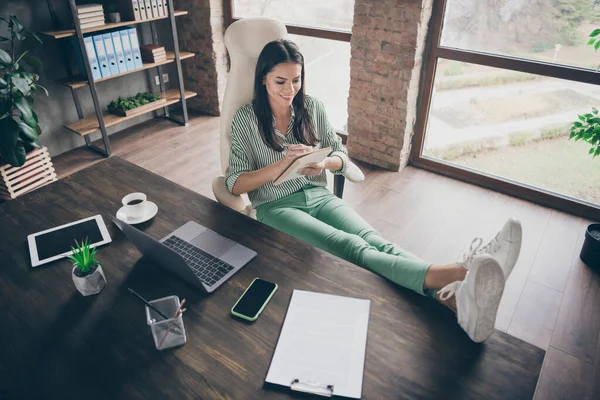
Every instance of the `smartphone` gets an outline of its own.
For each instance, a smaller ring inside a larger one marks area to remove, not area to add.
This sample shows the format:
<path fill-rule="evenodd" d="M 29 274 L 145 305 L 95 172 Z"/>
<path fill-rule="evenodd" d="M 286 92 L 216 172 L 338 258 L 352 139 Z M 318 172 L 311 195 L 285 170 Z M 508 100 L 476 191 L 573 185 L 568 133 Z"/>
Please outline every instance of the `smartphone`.
<path fill-rule="evenodd" d="M 232 315 L 250 321 L 255 321 L 258 317 L 277 289 L 277 285 L 259 278 L 255 278 L 234 305 L 231 310 Z"/>

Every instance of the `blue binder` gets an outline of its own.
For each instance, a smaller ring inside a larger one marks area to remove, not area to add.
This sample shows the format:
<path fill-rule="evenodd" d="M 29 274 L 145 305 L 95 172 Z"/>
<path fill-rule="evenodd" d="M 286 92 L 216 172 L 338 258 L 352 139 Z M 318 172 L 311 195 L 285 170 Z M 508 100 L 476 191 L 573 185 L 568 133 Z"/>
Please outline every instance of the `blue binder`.
<path fill-rule="evenodd" d="M 88 59 L 92 73 L 92 79 L 94 80 L 102 78 L 99 64 L 97 58 L 94 46 L 93 37 L 85 37 L 84 40 L 85 47 Z"/>
<path fill-rule="evenodd" d="M 128 32 L 127 30 L 121 30 L 120 32 L 123 48 L 125 60 L 126 65 L 128 70 L 134 70 L 135 66 L 133 58 L 132 50 Z"/>
<path fill-rule="evenodd" d="M 128 71 L 125 60 L 123 47 L 121 41 L 120 32 L 116 31 L 111 33 L 112 38 L 118 67 L 120 74 Z"/>
<path fill-rule="evenodd" d="M 104 44 L 106 51 L 107 59 L 111 75 L 115 75 L 119 73 L 116 56 L 113 43 L 112 38 L 110 33 L 106 33 L 102 35 Z"/>
<path fill-rule="evenodd" d="M 110 70 L 107 57 L 102 34 L 93 36 L 94 45 L 98 62 L 103 79 L 104 78 L 111 76 Z"/>
<path fill-rule="evenodd" d="M 129 28 L 128 31 L 131 44 L 132 50 L 133 59 L 135 68 L 142 68 L 142 62 L 141 55 L 138 38 L 137 34 L 137 30 L 134 28 Z"/>

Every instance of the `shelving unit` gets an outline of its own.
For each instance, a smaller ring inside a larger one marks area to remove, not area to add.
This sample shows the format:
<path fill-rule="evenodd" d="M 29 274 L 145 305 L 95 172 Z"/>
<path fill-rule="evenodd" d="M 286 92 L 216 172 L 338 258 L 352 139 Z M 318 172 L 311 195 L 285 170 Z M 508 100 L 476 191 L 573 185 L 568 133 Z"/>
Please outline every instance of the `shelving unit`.
<path fill-rule="evenodd" d="M 197 95 L 196 93 L 185 90 L 182 75 L 181 60 L 193 57 L 193 53 L 179 51 L 179 45 L 176 26 L 176 17 L 186 15 L 188 11 L 174 11 L 172 1 L 168 1 L 169 16 L 135 21 L 124 21 L 117 23 L 107 23 L 101 26 L 84 29 L 80 26 L 75 0 L 69 0 L 73 22 L 75 29 L 43 32 L 42 34 L 58 39 L 76 36 L 83 59 L 85 70 L 87 76 L 70 76 L 60 80 L 59 83 L 70 88 L 72 93 L 79 120 L 64 126 L 69 130 L 84 137 L 87 147 L 107 157 L 111 155 L 111 147 L 106 128 L 162 108 L 166 118 L 186 126 L 188 122 L 187 104 L 185 100 Z M 167 52 L 167 60 L 156 63 L 146 63 L 140 68 L 104 78 L 94 80 L 84 44 L 84 34 L 140 24 L 149 23 L 152 35 L 153 43 L 158 43 L 155 21 L 168 20 L 170 24 L 173 40 L 173 52 Z M 103 112 L 99 103 L 96 84 L 116 78 L 157 67 L 159 77 L 161 97 L 168 100 L 156 106 L 146 108 L 142 111 L 125 117 Z M 95 109 L 95 115 L 85 117 L 82 109 L 77 90 L 88 85 Z M 175 63 L 177 71 L 178 89 L 165 90 L 162 66 L 171 63 Z M 169 113 L 168 106 L 181 102 L 183 113 L 183 120 L 172 118 Z M 89 135 L 99 130 L 101 133 L 105 149 L 92 145 Z"/>

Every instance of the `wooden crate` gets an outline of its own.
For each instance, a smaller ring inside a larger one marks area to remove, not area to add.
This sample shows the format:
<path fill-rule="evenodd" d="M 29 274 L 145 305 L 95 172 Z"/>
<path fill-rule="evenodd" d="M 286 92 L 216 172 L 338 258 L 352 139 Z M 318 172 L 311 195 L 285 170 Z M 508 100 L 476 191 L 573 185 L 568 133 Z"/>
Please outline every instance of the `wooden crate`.
<path fill-rule="evenodd" d="M 14 167 L 10 165 L 6 165 L 0 166 L 0 198 L 6 200 L 13 199 L 26 193 L 58 180 L 50 157 L 47 148 L 44 147 L 40 149 L 35 149 L 27 154 L 27 158 L 25 164 L 20 167 Z"/>

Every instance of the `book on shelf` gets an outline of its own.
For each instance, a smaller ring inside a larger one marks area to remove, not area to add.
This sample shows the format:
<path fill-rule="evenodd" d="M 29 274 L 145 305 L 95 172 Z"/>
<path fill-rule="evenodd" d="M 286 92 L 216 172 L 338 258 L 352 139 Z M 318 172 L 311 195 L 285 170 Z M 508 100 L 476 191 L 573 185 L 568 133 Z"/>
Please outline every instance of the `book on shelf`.
<path fill-rule="evenodd" d="M 96 11 L 92 12 L 83 14 L 78 14 L 77 18 L 81 21 L 90 19 L 100 17 L 104 18 L 104 12 L 102 11 Z"/>
<path fill-rule="evenodd" d="M 79 21 L 82 24 L 92 23 L 99 22 L 104 22 L 105 20 L 104 16 L 103 15 L 101 16 L 89 18 L 80 18 Z"/>
<path fill-rule="evenodd" d="M 105 24 L 104 20 L 95 22 L 88 23 L 84 23 L 80 24 L 81 28 L 82 29 L 86 29 L 94 27 L 101 26 L 105 25 Z"/>
<path fill-rule="evenodd" d="M 103 5 L 101 4 L 88 4 L 84 5 L 81 5 L 77 6 L 77 11 L 79 16 L 90 13 L 95 13 L 93 12 L 102 11 L 103 13 Z"/>

